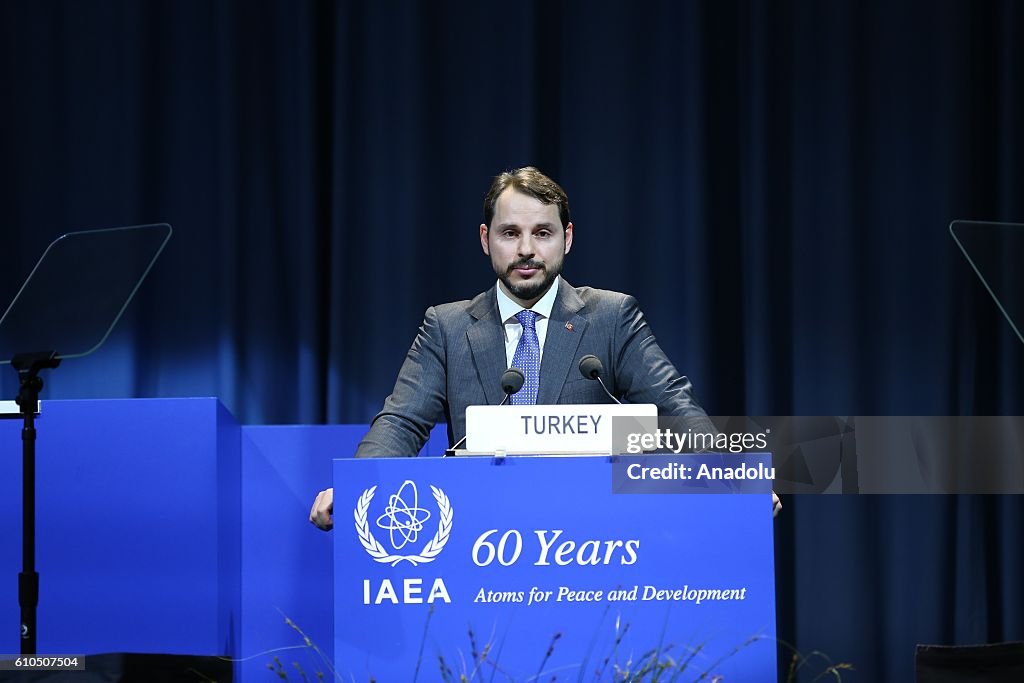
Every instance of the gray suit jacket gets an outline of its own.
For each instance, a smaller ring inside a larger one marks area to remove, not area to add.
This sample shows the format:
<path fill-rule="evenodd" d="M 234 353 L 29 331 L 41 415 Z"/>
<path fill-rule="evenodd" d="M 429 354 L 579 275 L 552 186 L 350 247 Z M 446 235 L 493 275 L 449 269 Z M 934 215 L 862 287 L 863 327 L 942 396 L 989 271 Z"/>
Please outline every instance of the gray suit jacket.
<path fill-rule="evenodd" d="M 388 398 L 356 452 L 356 457 L 413 456 L 419 452 L 436 422 L 447 420 L 450 445 L 458 442 L 465 435 L 465 411 L 468 405 L 497 405 L 504 397 L 499 378 L 507 368 L 503 325 L 497 306 L 495 287 L 470 300 L 430 307 L 401 369 L 393 392 Z M 539 379 L 538 404 L 612 403 L 596 381 L 585 379 L 578 370 L 579 359 L 590 353 L 601 359 L 605 369 L 604 379 L 612 393 L 630 403 L 656 403 L 661 415 L 700 417 L 706 415 L 694 399 L 690 380 L 680 375 L 659 347 L 634 298 L 620 293 L 586 287 L 574 288 L 562 279 L 548 324 Z"/>

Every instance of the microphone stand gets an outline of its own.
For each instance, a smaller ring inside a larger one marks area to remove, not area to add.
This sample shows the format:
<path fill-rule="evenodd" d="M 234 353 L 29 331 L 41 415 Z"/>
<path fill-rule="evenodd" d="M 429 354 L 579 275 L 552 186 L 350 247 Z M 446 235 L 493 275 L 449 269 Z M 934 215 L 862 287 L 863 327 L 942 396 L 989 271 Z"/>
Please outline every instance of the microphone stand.
<path fill-rule="evenodd" d="M 505 395 L 499 406 L 505 405 L 510 399 L 512 394 L 516 393 L 522 388 L 523 380 L 523 374 L 517 369 L 511 368 L 502 375 L 502 389 Z M 454 455 L 455 451 L 468 439 L 468 433 L 453 446 L 447 449 L 441 457 L 446 457 Z"/>
<path fill-rule="evenodd" d="M 462 437 L 455 445 L 447 449 L 441 457 L 453 456 L 455 452 L 468 438 L 468 434 Z M 510 393 L 506 393 L 505 398 L 497 405 L 501 406 L 504 405 L 510 398 L 512 394 Z"/>

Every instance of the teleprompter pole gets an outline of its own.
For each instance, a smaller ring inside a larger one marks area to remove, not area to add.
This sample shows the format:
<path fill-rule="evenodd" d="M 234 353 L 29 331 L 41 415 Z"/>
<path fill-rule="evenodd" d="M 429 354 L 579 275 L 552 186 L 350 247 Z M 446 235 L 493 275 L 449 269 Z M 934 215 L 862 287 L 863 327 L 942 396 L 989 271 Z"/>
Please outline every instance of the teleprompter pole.
<path fill-rule="evenodd" d="M 23 445 L 22 541 L 23 567 L 18 577 L 19 604 L 21 613 L 20 640 L 20 652 L 24 655 L 37 654 L 37 611 L 39 592 L 39 576 L 35 569 L 35 457 L 36 430 L 34 425 L 40 391 L 44 384 L 38 373 L 44 368 L 55 368 L 61 363 L 55 351 L 46 352 L 16 355 L 10 364 L 19 372 L 20 389 L 17 401 L 23 417 L 22 441 Z"/>

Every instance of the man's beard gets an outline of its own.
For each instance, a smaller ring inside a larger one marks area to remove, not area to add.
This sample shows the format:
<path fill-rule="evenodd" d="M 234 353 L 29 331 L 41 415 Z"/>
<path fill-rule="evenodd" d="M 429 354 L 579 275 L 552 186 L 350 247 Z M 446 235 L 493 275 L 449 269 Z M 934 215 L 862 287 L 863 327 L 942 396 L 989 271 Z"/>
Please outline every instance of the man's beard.
<path fill-rule="evenodd" d="M 505 270 L 497 273 L 499 279 L 505 286 L 508 292 L 518 299 L 526 301 L 540 298 L 547 290 L 559 274 L 561 269 L 561 263 L 554 264 L 554 268 L 549 270 L 546 264 L 528 260 L 514 263 Z M 541 270 L 542 278 L 535 277 L 528 281 L 513 283 L 511 277 L 514 270 L 521 267 L 537 268 Z"/>

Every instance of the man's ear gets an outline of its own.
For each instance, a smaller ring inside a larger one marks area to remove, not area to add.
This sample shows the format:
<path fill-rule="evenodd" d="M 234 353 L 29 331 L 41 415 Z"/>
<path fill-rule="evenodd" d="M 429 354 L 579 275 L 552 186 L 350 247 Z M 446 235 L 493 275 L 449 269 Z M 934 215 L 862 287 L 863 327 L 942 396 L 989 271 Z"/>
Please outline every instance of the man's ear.
<path fill-rule="evenodd" d="M 567 225 L 565 229 L 565 241 L 564 254 L 567 255 L 570 251 L 572 246 L 573 238 L 573 225 L 570 221 Z"/>
<path fill-rule="evenodd" d="M 488 228 L 486 224 L 480 224 L 480 239 L 482 248 L 484 253 L 489 256 L 488 232 Z"/>

